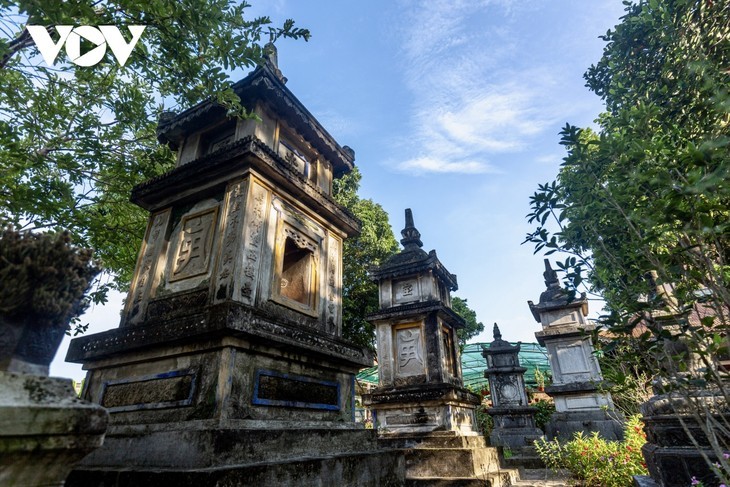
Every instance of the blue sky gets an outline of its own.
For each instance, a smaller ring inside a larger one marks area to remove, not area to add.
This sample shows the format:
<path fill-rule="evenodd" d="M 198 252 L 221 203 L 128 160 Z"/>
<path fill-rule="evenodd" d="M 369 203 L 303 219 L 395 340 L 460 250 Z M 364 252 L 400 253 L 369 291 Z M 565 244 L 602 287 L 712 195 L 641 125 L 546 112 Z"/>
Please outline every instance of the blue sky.
<path fill-rule="evenodd" d="M 537 299 L 544 288 L 542 255 L 534 256 L 530 245 L 520 245 L 528 230 L 529 197 L 540 184 L 554 179 L 564 154 L 557 134 L 566 122 L 588 127 L 603 108 L 600 99 L 584 87 L 583 72 L 600 58 L 604 43 L 598 37 L 616 24 L 624 9 L 619 0 L 370 1 L 366 2 L 277 0 L 255 2 L 251 15 L 269 15 L 276 24 L 289 17 L 313 33 L 310 42 L 283 40 L 278 43 L 280 68 L 288 80 L 287 86 L 338 141 L 353 148 L 362 174 L 361 197 L 370 198 L 384 206 L 398 239 L 404 222 L 404 209 L 411 207 L 426 250 L 435 249 L 445 266 L 458 276 L 459 288 L 455 295 L 466 298 L 487 330 L 474 341 L 491 341 L 492 324 L 497 321 L 506 340 L 532 342 L 538 327 L 525 301 Z M 115 294 L 106 306 L 91 310 L 83 319 L 91 323 L 88 334 L 117 327 L 122 296 Z M 52 375 L 83 378 L 80 366 L 62 363 L 68 343 L 66 339 L 51 369 Z M 600 311 L 600 303 L 592 304 L 591 315 Z M 233 73 L 234 82 L 246 73 Z"/>

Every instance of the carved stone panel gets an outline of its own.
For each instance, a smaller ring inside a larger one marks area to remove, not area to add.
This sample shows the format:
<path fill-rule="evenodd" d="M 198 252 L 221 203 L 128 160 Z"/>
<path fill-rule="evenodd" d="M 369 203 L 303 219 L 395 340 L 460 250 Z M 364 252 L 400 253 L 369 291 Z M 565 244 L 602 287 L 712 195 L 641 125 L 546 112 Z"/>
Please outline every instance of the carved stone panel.
<path fill-rule="evenodd" d="M 258 281 L 261 256 L 265 241 L 265 225 L 268 191 L 260 185 L 252 181 L 247 200 L 246 222 L 244 233 L 244 246 L 240 294 L 241 300 L 252 305 L 255 298 L 256 285 Z"/>
<path fill-rule="evenodd" d="M 341 257 L 342 241 L 332 235 L 328 237 L 327 272 L 326 280 L 327 280 L 325 297 L 326 303 L 325 313 L 326 317 L 327 331 L 338 336 L 342 335 L 341 296 L 342 280 L 341 269 L 342 255 Z"/>
<path fill-rule="evenodd" d="M 377 328 L 377 341 L 379 365 L 379 383 L 380 387 L 389 385 L 393 383 L 394 357 L 393 352 L 392 330 L 390 324 L 380 324 Z"/>
<path fill-rule="evenodd" d="M 156 275 L 158 262 L 162 256 L 165 246 L 165 238 L 170 219 L 171 210 L 169 208 L 151 216 L 136 268 L 135 276 L 132 282 L 126 306 L 124 325 L 131 325 L 140 323 L 144 318 L 147 301 L 151 295 L 151 290 L 156 284 Z"/>
<path fill-rule="evenodd" d="M 393 282 L 393 293 L 394 295 L 393 300 L 395 304 L 409 303 L 420 299 L 420 292 L 418 278 L 412 278 Z"/>
<path fill-rule="evenodd" d="M 242 227 L 244 216 L 244 202 L 250 180 L 243 180 L 229 185 L 226 192 L 225 208 L 220 258 L 216 274 L 215 294 L 214 299 L 219 302 L 230 298 L 241 299 L 233 294 L 236 271 L 236 264 L 239 258 L 242 246 Z"/>
<path fill-rule="evenodd" d="M 217 223 L 218 207 L 217 206 L 183 216 L 175 245 L 175 249 L 172 260 L 171 272 L 169 278 L 170 282 L 186 279 L 207 273 L 209 269 L 213 251 L 213 245 Z"/>
<path fill-rule="evenodd" d="M 423 344 L 422 330 L 420 326 L 409 326 L 399 327 L 395 329 L 395 343 L 396 353 L 395 360 L 396 366 L 395 368 L 397 377 L 404 377 L 425 374 L 425 356 Z"/>

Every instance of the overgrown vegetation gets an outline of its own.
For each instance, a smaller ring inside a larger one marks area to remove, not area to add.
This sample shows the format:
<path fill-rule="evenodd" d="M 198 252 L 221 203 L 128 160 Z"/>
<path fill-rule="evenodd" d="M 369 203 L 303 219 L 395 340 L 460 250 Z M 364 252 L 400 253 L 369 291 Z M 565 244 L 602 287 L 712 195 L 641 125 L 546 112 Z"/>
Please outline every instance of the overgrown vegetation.
<path fill-rule="evenodd" d="M 583 285 L 606 299 L 608 313 L 601 318 L 601 332 L 609 331 L 612 342 L 602 348 L 607 356 L 618 352 L 624 363 L 642 364 L 638 370 L 615 368 L 608 373 L 616 384 L 615 394 L 622 409 L 632 411 L 647 392 L 647 372 L 659 377 L 659 390 L 683 396 L 687 405 L 697 387 L 712 389 L 728 404 L 728 392 L 715 365 L 715 358 L 726 353 L 730 304 L 730 144 L 730 122 L 730 3 L 701 0 L 640 0 L 626 3 L 626 13 L 620 24 L 602 37 L 606 42 L 602 59 L 584 74 L 588 87 L 603 99 L 607 110 L 597 119 L 598 131 L 566 125 L 561 134 L 561 143 L 568 151 L 556 180 L 540 186 L 531 199 L 530 221 L 537 226 L 527 239 L 538 251 L 567 253 L 569 257 L 557 264 L 573 297 Z M 682 413 L 693 415 L 726 473 L 729 423 L 722 415 L 713 415 L 698 405 Z"/>
<path fill-rule="evenodd" d="M 542 400 L 538 400 L 530 405 L 536 408 L 537 412 L 534 418 L 536 426 L 544 431 L 546 425 L 549 421 L 556 409 L 554 403 L 550 401 Z"/>
<path fill-rule="evenodd" d="M 543 438 L 535 442 L 535 447 L 546 466 L 554 470 L 566 469 L 586 487 L 625 487 L 633 485 L 632 476 L 648 474 L 640 448 L 646 441 L 641 420 L 635 415 L 627 421 L 624 442 L 608 441 L 600 438 L 595 431 L 590 437 L 577 432 L 573 440 L 562 444 L 557 439 L 550 441 Z"/>
<path fill-rule="evenodd" d="M 71 320 L 79 316 L 88 307 L 88 300 L 84 297 L 95 277 L 101 270 L 93 264 L 91 250 L 73 246 L 68 232 L 39 234 L 28 232 L 20 232 L 8 226 L 0 236 L 0 282 L 4 283 L 0 297 L 0 314 L 3 318 L 33 326 L 46 327 L 66 327 Z"/>

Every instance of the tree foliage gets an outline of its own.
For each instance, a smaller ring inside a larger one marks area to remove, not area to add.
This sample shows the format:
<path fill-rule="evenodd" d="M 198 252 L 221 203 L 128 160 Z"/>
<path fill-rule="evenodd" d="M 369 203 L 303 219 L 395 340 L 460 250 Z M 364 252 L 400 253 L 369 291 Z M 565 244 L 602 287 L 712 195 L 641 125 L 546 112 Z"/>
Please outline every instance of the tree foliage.
<path fill-rule="evenodd" d="M 264 43 L 283 37 L 308 39 L 310 32 L 295 27 L 291 20 L 275 28 L 268 17 L 249 18 L 246 3 L 223 0 L 149 0 L 78 2 L 45 1 L 40 2 L 0 0 L 0 165 L 0 220 L 30 227 L 50 229 L 69 229 L 78 245 L 93 247 L 104 267 L 114 273 L 118 287 L 125 288 L 131 277 L 146 222 L 146 213 L 127 201 L 132 187 L 173 167 L 174 158 L 168 148 L 157 143 L 155 131 L 158 117 L 163 111 L 184 109 L 210 97 L 216 99 L 236 115 L 246 115 L 230 86 L 229 73 L 233 70 L 252 67 L 263 60 Z M 116 25 L 127 35 L 124 25 L 148 26 L 124 67 L 119 66 L 109 51 L 103 61 L 94 67 L 79 67 L 69 62 L 63 49 L 53 67 L 44 63 L 24 26 L 28 25 Z"/>
<path fill-rule="evenodd" d="M 609 313 L 602 319 L 614 338 L 607 351 L 621 350 L 623 361 L 652 364 L 646 369 L 674 379 L 674 387 L 707 385 L 710 381 L 727 394 L 711 362 L 726 345 L 730 299 L 730 140 L 728 133 L 730 118 L 730 3 L 705 0 L 642 0 L 626 3 L 626 12 L 619 25 L 601 37 L 607 42 L 601 60 L 585 73 L 586 85 L 603 99 L 607 110 L 597 119 L 597 131 L 566 125 L 560 134 L 567 153 L 556 180 L 540 186 L 531 199 L 529 221 L 537 227 L 526 239 L 547 254 L 560 251 L 570 255 L 557 265 L 564 272 L 566 285 L 574 292 L 583 283 L 604 297 Z M 696 418 L 707 436 L 716 438 L 714 431 L 728 426 L 714 423 L 711 415 Z M 690 382 L 675 382 L 688 368 L 692 356 L 700 356 L 703 366 L 694 370 Z M 724 472 L 730 471 L 721 451 L 729 445 L 714 444 Z M 672 315 L 675 319 L 672 331 L 661 325 L 661 318 Z"/>
<path fill-rule="evenodd" d="M 484 324 L 477 321 L 476 312 L 468 307 L 467 300 L 454 296 L 452 299 L 452 309 L 464 319 L 466 323 L 465 328 L 457 330 L 458 341 L 461 348 L 473 337 L 484 331 Z"/>
<path fill-rule="evenodd" d="M 351 341 L 374 350 L 374 326 L 365 319 L 368 314 L 378 310 L 378 288 L 368 274 L 368 270 L 381 264 L 398 251 L 399 247 L 391 229 L 387 212 L 378 204 L 369 199 L 361 199 L 357 193 L 362 175 L 356 167 L 352 172 L 334 181 L 334 198 L 356 216 L 362 223 L 361 235 L 345 240 L 343 255 L 343 337 Z"/>
<path fill-rule="evenodd" d="M 568 151 L 556 181 L 541 186 L 531 199 L 532 211 L 527 217 L 538 226 L 527 239 L 548 254 L 558 250 L 574 254 L 558 265 L 566 271 L 567 283 L 575 288 L 586 275 L 593 290 L 602 293 L 612 311 L 630 311 L 665 304 L 651 301 L 657 285 L 672 283 L 676 296 L 683 305 L 695 303 L 698 289 L 708 288 L 723 303 L 730 303 L 728 253 L 730 188 L 727 184 L 730 168 L 728 144 L 730 61 L 730 6 L 725 2 L 679 0 L 670 2 L 648 1 L 628 3 L 621 23 L 602 38 L 607 42 L 602 59 L 585 74 L 588 87 L 604 99 L 607 111 L 598 118 L 598 132 L 567 125 L 561 133 L 561 143 Z M 657 279 L 647 279 L 652 271 L 657 273 Z"/>

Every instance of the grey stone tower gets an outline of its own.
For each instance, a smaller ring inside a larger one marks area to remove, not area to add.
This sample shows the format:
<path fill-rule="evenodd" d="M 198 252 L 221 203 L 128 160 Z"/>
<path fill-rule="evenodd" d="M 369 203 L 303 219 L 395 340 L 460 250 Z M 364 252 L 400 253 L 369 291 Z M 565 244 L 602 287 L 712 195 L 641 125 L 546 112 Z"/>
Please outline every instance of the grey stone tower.
<path fill-rule="evenodd" d="M 429 254 L 423 250 L 419 231 L 415 228 L 411 209 L 406 209 L 406 226 L 402 231 L 404 249 L 371 273 L 373 278 L 378 283 L 380 310 L 367 318 L 376 325 L 379 368 L 379 386 L 369 398 L 369 407 L 376 412 L 378 427 L 392 434 L 436 431 L 457 431 L 467 434 L 476 434 L 474 408 L 479 402 L 478 397 L 463 388 L 456 330 L 464 325 L 463 319 L 452 310 L 450 292 L 457 289 L 456 276 L 448 272 L 441 263 L 433 250 Z"/>
<path fill-rule="evenodd" d="M 488 414 L 494 419 L 494 427 L 490 436 L 490 443 L 495 446 L 505 446 L 514 449 L 532 445 L 533 441 L 543 436 L 543 432 L 536 427 L 534 418 L 537 411 L 534 407 L 529 406 L 524 381 L 524 374 L 527 369 L 520 366 L 518 355 L 521 349 L 520 344 L 512 345 L 503 339 L 497 324 L 495 323 L 493 332 L 494 340 L 482 353 L 487 362 L 487 369 L 484 374 L 489 381 L 493 407 L 487 410 Z"/>
<path fill-rule="evenodd" d="M 339 145 L 286 87 L 271 50 L 268 61 L 232 87 L 248 110 L 259 119 L 228 119 L 226 109 L 209 100 L 177 115 L 164 117 L 158 127 L 158 140 L 177 151 L 178 167 L 133 189 L 132 201 L 151 213 L 119 329 L 73 339 L 66 359 L 84 364 L 87 374 L 83 396 L 108 408 L 112 423 L 104 447 L 85 460 L 66 485 L 285 485 L 325 484 L 354 486 L 396 482 L 403 477 L 403 457 L 378 451 L 375 435 L 354 423 L 354 378 L 359 369 L 373 364 L 370 352 L 341 339 L 342 240 L 359 232 L 359 223 L 332 199 L 332 180 L 352 170 L 355 152 Z"/>
<path fill-rule="evenodd" d="M 545 258 L 545 271 L 543 275 L 547 289 L 542 293 L 538 304 L 528 301 L 533 316 L 542 326 L 542 330 L 535 333 L 538 342 L 547 348 L 554 383 L 545 390 L 555 400 L 556 412 L 546 427 L 546 436 L 572 439 L 574 433 L 580 431 L 586 432 L 597 431 L 606 439 L 616 439 L 622 436 L 621 416 L 615 411 L 610 394 L 599 389 L 603 379 L 589 333 L 595 327 L 586 320 L 589 305 L 584 294 L 572 301 L 561 287 L 556 272 L 551 268 L 549 260 Z"/>

